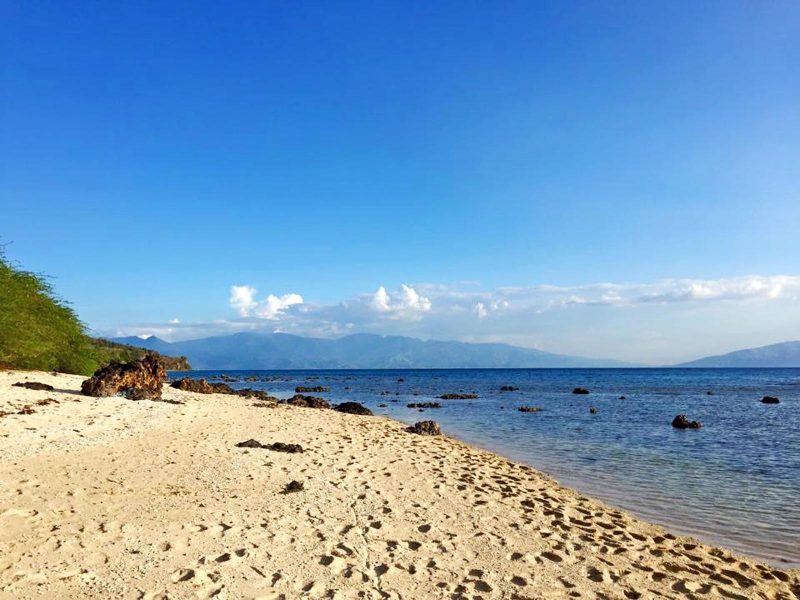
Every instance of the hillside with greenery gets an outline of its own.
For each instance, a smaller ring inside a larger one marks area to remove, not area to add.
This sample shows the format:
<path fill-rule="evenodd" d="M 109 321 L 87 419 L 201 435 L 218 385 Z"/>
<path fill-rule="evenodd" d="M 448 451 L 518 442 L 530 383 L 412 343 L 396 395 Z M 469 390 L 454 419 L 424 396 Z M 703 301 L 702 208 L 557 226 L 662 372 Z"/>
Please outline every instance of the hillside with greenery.
<path fill-rule="evenodd" d="M 43 276 L 22 270 L 13 265 L 0 252 L 0 367 L 54 371 L 89 375 L 101 366 L 114 360 L 125 361 L 143 356 L 147 350 L 91 338 L 86 333 L 86 329 L 72 308 L 56 295 L 51 285 Z M 166 368 L 175 369 L 189 367 L 185 360 L 176 359 Z"/>

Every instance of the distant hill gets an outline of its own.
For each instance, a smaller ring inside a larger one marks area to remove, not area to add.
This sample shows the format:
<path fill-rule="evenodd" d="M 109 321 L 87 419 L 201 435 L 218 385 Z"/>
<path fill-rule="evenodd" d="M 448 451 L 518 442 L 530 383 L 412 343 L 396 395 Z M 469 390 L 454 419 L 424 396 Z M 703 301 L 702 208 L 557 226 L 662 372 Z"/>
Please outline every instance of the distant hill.
<path fill-rule="evenodd" d="M 486 343 L 476 344 L 451 341 L 425 341 L 410 337 L 357 334 L 335 339 L 310 338 L 278 333 L 258 333 L 247 332 L 224 336 L 212 337 L 172 343 L 153 337 L 143 339 L 138 337 L 112 338 L 115 342 L 147 348 L 163 354 L 185 356 L 195 369 L 316 369 L 381 368 L 527 368 L 590 367 L 632 367 L 637 365 L 611 360 L 586 358 L 555 354 L 533 349 L 517 347 L 505 344 Z"/>
<path fill-rule="evenodd" d="M 749 349 L 744 349 L 720 355 L 707 357 L 676 365 L 676 367 L 713 368 L 780 367 L 800 367 L 800 341 L 791 341 Z"/>
<path fill-rule="evenodd" d="M 115 342 L 103 339 L 92 339 L 92 343 L 102 357 L 103 364 L 113 361 L 120 362 L 128 362 L 142 358 L 149 353 L 154 353 L 158 354 L 161 361 L 168 370 L 180 371 L 191 370 L 192 367 L 184 356 L 167 356 L 151 348 L 146 348 L 141 344 Z M 137 341 L 142 342 L 143 340 L 139 338 L 132 338 Z"/>

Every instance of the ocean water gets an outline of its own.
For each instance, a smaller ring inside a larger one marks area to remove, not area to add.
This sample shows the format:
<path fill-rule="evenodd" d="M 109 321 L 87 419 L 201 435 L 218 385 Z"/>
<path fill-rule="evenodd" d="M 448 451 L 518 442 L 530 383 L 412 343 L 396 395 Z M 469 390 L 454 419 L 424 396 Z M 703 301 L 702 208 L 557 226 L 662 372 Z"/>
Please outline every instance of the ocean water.
<path fill-rule="evenodd" d="M 293 395 L 297 385 L 324 385 L 331 390 L 321 395 L 335 402 L 348 400 L 360 402 L 376 412 L 408 423 L 428 419 L 437 420 L 447 434 L 542 470 L 566 485 L 673 530 L 779 565 L 800 566 L 800 369 L 493 369 L 466 370 L 223 371 L 239 379 L 254 375 L 266 381 L 232 383 L 233 388 L 253 387 L 283 398 Z M 670 423 L 678 413 L 703 422 L 701 430 L 675 430 Z M 477 400 L 439 400 L 436 396 L 451 392 L 478 393 Z M 408 402 L 439 401 L 443 408 L 421 411 L 405 407 Z M 522 413 L 516 409 L 524 404 L 542 407 L 541 413 Z M 779 405 L 763 405 L 759 400 L 767 394 L 781 399 Z M 209 377 L 222 371 L 193 371 L 191 377 Z M 590 395 L 575 395 L 570 392 L 578 386 L 590 389 Z M 518 391 L 500 392 L 503 385 L 519 387 Z"/>

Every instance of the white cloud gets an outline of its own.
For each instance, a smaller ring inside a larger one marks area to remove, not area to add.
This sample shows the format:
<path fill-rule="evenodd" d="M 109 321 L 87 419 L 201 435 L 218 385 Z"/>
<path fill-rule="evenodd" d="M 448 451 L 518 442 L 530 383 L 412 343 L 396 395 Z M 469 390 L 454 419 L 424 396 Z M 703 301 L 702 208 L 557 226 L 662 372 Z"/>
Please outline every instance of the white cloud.
<path fill-rule="evenodd" d="M 257 290 L 250 286 L 239 286 L 235 285 L 230 288 L 230 295 L 229 302 L 232 307 L 237 310 L 241 317 L 245 317 L 249 316 L 253 308 L 257 305 L 255 298 Z"/>
<path fill-rule="evenodd" d="M 488 314 L 485 304 L 481 302 L 477 302 L 474 307 L 474 311 L 479 319 L 485 319 Z"/>
<path fill-rule="evenodd" d="M 393 294 L 389 294 L 384 286 L 380 286 L 377 291 L 366 298 L 366 304 L 371 310 L 384 315 L 391 319 L 412 319 L 419 318 L 421 314 L 428 312 L 432 309 L 432 304 L 429 298 L 420 295 L 413 287 L 402 284 L 399 290 Z"/>
<path fill-rule="evenodd" d="M 257 291 L 255 287 L 244 285 L 233 285 L 230 290 L 229 305 L 237 311 L 240 317 L 257 317 L 262 319 L 275 320 L 287 309 L 292 306 L 303 304 L 303 298 L 299 294 L 291 293 L 281 296 L 269 295 L 265 300 L 260 302 L 256 300 Z"/>

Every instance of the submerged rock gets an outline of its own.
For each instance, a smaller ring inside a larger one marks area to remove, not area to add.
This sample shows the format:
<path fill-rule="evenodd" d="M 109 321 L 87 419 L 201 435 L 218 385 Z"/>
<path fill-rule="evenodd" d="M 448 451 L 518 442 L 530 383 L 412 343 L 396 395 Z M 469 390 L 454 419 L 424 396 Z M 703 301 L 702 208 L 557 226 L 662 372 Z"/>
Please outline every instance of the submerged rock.
<path fill-rule="evenodd" d="M 507 385 L 503 385 L 505 386 L 501 386 L 500 391 L 503 392 L 518 391 L 519 389 L 518 387 Z"/>
<path fill-rule="evenodd" d="M 320 386 L 306 387 L 308 386 L 299 386 L 295 388 L 295 393 L 325 393 L 330 391 L 328 387 Z"/>
<path fill-rule="evenodd" d="M 585 395 L 590 393 L 588 389 L 580 387 L 577 387 L 573 389 L 572 394 L 574 394 Z"/>
<path fill-rule="evenodd" d="M 779 398 L 770 396 L 765 396 L 761 399 L 761 403 L 768 404 L 779 404 L 780 402 Z"/>
<path fill-rule="evenodd" d="M 408 428 L 409 432 L 421 435 L 431 435 L 429 436 L 441 435 L 441 429 L 438 423 L 431 420 L 416 422 L 414 425 Z"/>
<path fill-rule="evenodd" d="M 689 421 L 686 415 L 681 414 L 675 417 L 672 422 L 672 427 L 680 429 L 685 429 L 689 428 L 694 429 L 698 429 L 702 427 L 702 424 L 698 421 Z"/>
<path fill-rule="evenodd" d="M 13 384 L 14 387 L 19 387 L 31 390 L 46 391 L 50 391 L 54 390 L 54 387 L 50 385 L 38 382 L 18 382 Z"/>
<path fill-rule="evenodd" d="M 370 410 L 359 403 L 353 402 L 347 402 L 336 405 L 334 408 L 336 411 L 349 414 L 368 416 L 372 416 L 373 414 Z"/>
<path fill-rule="evenodd" d="M 439 396 L 440 399 L 449 400 L 472 399 L 477 399 L 479 395 L 471 393 L 447 393 Z"/>
<path fill-rule="evenodd" d="M 81 385 L 82 394 L 95 397 L 113 396 L 119 394 L 133 400 L 149 399 L 160 400 L 162 393 L 162 385 L 166 379 L 166 371 L 163 364 L 156 355 L 148 354 L 144 358 L 126 363 L 112 363 L 96 371 L 92 377 L 84 381 Z"/>
<path fill-rule="evenodd" d="M 423 402 L 421 403 L 408 403 L 407 406 L 409 408 L 441 408 L 441 404 L 437 402 Z"/>
<path fill-rule="evenodd" d="M 595 407 L 590 407 L 589 412 L 592 414 L 596 414 L 598 413 L 598 409 Z"/>
<path fill-rule="evenodd" d="M 520 406 L 517 410 L 521 412 L 532 413 L 539 412 L 543 410 L 542 408 L 535 406 Z"/>

